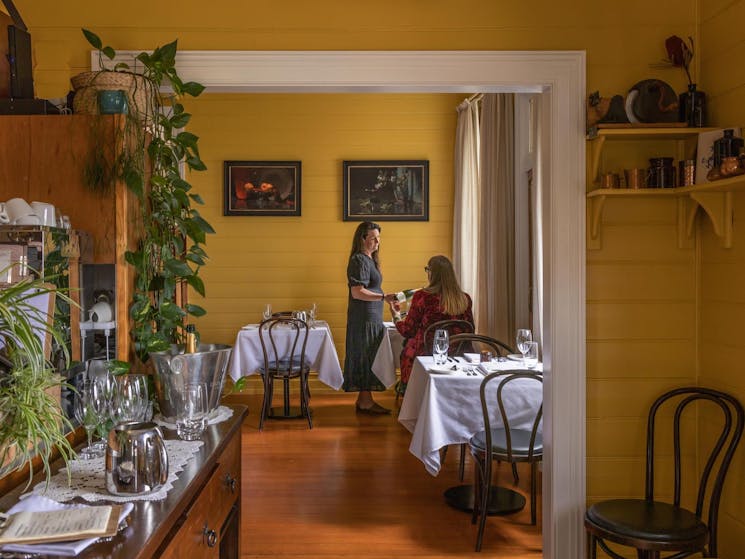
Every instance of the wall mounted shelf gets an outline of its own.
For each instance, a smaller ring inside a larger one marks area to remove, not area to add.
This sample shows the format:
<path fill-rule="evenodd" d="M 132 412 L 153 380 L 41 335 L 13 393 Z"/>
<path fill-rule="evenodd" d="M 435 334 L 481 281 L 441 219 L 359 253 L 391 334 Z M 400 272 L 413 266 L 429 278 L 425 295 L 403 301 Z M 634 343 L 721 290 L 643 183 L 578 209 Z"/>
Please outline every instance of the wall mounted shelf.
<path fill-rule="evenodd" d="M 715 130 L 718 128 L 698 128 L 676 127 L 663 128 L 647 127 L 624 127 L 622 128 L 603 128 L 593 131 L 587 137 L 588 184 L 599 185 L 599 180 L 601 156 L 608 143 L 619 141 L 676 141 L 676 160 L 693 158 L 696 150 L 699 133 Z"/>
<path fill-rule="evenodd" d="M 699 185 L 665 189 L 597 189 L 587 193 L 587 207 L 588 249 L 600 249 L 600 227 L 604 207 L 607 200 L 617 198 L 675 198 L 678 202 L 678 245 L 682 248 L 688 246 L 693 235 L 696 213 L 700 206 L 712 222 L 714 233 L 719 237 L 724 248 L 732 248 L 733 208 L 732 200 L 734 191 L 745 189 L 745 175 L 733 177 Z"/>

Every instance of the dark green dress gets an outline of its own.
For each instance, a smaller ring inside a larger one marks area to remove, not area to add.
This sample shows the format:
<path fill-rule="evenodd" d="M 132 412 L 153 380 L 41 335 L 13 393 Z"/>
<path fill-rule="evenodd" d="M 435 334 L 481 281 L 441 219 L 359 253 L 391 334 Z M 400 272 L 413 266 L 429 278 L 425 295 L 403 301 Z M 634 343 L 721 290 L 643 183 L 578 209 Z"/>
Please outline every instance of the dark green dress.
<path fill-rule="evenodd" d="M 383 301 L 364 301 L 352 298 L 351 287 L 361 286 L 371 291 L 383 294 L 381 287 L 382 276 L 371 257 L 361 253 L 357 253 L 350 258 L 347 269 L 348 287 L 348 303 L 346 341 L 346 352 L 344 364 L 344 378 L 343 389 L 347 392 L 372 391 L 383 391 L 387 389 L 371 370 L 376 353 L 384 335 L 383 315 Z"/>

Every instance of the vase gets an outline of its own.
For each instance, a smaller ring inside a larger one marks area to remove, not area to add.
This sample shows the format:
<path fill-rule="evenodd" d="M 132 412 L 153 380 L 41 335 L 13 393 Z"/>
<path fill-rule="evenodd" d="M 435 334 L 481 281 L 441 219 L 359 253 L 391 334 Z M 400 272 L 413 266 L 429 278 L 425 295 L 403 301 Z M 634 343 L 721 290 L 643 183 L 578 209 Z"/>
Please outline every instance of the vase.
<path fill-rule="evenodd" d="M 686 123 L 690 127 L 705 127 L 705 114 L 706 96 L 704 92 L 697 90 L 697 84 L 689 84 L 687 92 L 682 93 L 679 97 L 679 120 Z"/>
<path fill-rule="evenodd" d="M 98 93 L 98 104 L 100 114 L 126 114 L 128 111 L 128 106 L 126 94 L 125 90 L 100 90 Z"/>

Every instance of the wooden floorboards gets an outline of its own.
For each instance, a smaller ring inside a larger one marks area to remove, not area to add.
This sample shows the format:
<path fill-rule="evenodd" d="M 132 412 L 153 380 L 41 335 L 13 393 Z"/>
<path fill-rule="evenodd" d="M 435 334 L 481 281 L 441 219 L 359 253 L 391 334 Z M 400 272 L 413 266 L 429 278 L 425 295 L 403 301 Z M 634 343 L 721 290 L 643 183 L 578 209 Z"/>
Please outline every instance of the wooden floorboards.
<path fill-rule="evenodd" d="M 470 514 L 449 508 L 442 496 L 444 490 L 457 483 L 458 447 L 452 447 L 438 477 L 429 475 L 420 461 L 408 452 L 411 435 L 396 420 L 394 398 L 391 391 L 378 395 L 376 400 L 395 411 L 393 415 L 377 417 L 356 414 L 353 406 L 356 395 L 332 391 L 317 383 L 311 385 L 314 427 L 309 431 L 305 420 L 266 421 L 263 432 L 258 431 L 258 412 L 261 399 L 257 385 L 227 400 L 247 404 L 250 410 L 242 432 L 242 559 L 290 557 L 300 559 L 347 557 L 373 558 L 394 557 L 428 559 L 467 556 L 526 558 L 542 558 L 540 526 L 530 527 L 528 507 L 517 515 L 488 518 L 481 554 L 473 552 L 477 528 L 470 523 Z M 510 469 L 503 464 L 500 469 L 500 484 L 511 486 Z M 519 489 L 524 495 L 529 482 L 529 471 L 522 472 Z M 467 462 L 467 484 L 472 480 L 471 463 Z M 275 398 L 281 397 L 281 384 L 275 388 Z"/>

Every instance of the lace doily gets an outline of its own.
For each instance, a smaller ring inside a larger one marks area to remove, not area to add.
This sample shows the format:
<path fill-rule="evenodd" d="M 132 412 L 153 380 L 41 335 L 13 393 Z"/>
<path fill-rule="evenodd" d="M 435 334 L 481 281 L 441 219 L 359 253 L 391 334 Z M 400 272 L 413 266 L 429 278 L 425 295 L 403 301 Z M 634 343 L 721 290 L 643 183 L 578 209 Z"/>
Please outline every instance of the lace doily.
<path fill-rule="evenodd" d="M 42 495 L 59 502 L 68 501 L 76 497 L 81 497 L 85 500 L 91 502 L 102 500 L 117 502 L 128 502 L 136 500 L 145 500 L 152 501 L 164 499 L 176 480 L 178 473 L 182 471 L 185 465 L 200 448 L 204 443 L 200 441 L 164 440 L 168 458 L 168 478 L 166 482 L 158 491 L 142 495 L 136 495 L 118 496 L 108 493 L 105 482 L 105 462 L 103 457 L 86 460 L 74 460 L 70 462 L 71 481 L 68 486 L 67 471 L 63 469 L 52 477 L 46 490 L 44 481 L 38 484 L 31 490 L 35 494 Z"/>
<path fill-rule="evenodd" d="M 218 424 L 231 418 L 233 414 L 233 410 L 225 406 L 220 406 L 212 412 L 208 418 L 208 425 Z M 159 414 L 153 417 L 153 421 L 160 426 L 172 430 L 176 430 L 176 424 L 165 421 L 162 416 Z"/>

